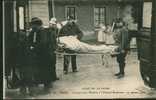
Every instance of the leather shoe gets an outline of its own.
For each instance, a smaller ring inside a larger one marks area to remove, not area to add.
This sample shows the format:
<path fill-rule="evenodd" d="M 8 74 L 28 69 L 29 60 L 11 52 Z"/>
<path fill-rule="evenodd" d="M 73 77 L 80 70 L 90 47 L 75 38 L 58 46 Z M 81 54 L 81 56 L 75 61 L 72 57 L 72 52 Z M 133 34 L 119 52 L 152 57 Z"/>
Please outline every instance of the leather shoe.
<path fill-rule="evenodd" d="M 55 80 L 59 80 L 58 76 L 57 78 L 56 76 Z"/>
<path fill-rule="evenodd" d="M 119 79 L 124 77 L 124 74 L 121 74 L 116 77 Z"/>
<path fill-rule="evenodd" d="M 73 70 L 73 72 L 78 72 L 78 70 Z"/>
<path fill-rule="evenodd" d="M 119 72 L 119 73 L 114 74 L 114 76 L 118 76 L 122 73 Z"/>
<path fill-rule="evenodd" d="M 48 93 L 49 93 L 51 88 L 53 88 L 53 87 L 52 83 L 45 83 L 44 86 L 44 91 Z"/>

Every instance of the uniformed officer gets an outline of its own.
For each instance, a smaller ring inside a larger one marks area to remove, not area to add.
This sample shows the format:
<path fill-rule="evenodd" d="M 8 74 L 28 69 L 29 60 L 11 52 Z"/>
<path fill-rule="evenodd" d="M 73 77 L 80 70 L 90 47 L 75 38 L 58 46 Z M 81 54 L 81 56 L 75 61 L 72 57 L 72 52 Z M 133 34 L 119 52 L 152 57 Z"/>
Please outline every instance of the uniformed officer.
<path fill-rule="evenodd" d="M 115 30 L 114 30 L 116 34 L 114 36 L 115 41 L 119 48 L 118 47 L 117 52 L 119 52 L 119 54 L 117 54 L 117 61 L 119 64 L 119 72 L 114 75 L 118 77 L 119 78 L 120 78 L 124 77 L 125 73 L 125 71 L 124 71 L 126 63 L 125 62 L 125 58 L 127 54 L 128 50 L 129 52 L 130 44 L 130 40 L 128 32 L 127 26 L 124 21 L 120 18 L 118 19 L 117 20 L 115 26 Z"/>

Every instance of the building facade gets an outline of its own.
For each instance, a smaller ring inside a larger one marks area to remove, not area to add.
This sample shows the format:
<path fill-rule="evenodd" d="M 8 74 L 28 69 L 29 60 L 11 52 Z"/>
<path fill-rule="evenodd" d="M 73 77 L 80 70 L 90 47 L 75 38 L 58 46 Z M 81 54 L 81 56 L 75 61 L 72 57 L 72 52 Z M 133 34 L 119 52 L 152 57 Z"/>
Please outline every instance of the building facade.
<path fill-rule="evenodd" d="M 84 32 L 86 34 L 94 33 L 95 30 L 101 23 L 106 25 L 107 24 L 112 25 L 114 19 L 118 18 L 123 16 L 123 10 L 126 9 L 126 6 L 131 6 L 133 11 L 131 11 L 131 15 L 130 16 L 135 20 L 133 21 L 137 23 L 138 17 L 138 9 L 139 0 L 49 0 L 50 3 L 51 1 L 51 5 L 49 5 L 49 9 L 51 8 L 53 9 L 51 13 L 52 13 L 50 17 L 55 17 L 59 20 L 57 21 L 62 21 L 66 20 L 69 15 L 74 17 L 77 21 L 80 27 Z"/>
<path fill-rule="evenodd" d="M 131 16 L 134 18 L 135 22 L 137 22 L 138 16 L 137 18 L 138 6 L 138 2 L 137 4 L 136 0 L 11 0 L 8 2 L 12 2 L 12 7 L 13 9 L 12 13 L 14 29 L 15 32 L 19 30 L 25 30 L 29 28 L 29 23 L 32 17 L 38 17 L 42 19 L 45 26 L 49 25 L 48 24 L 49 19 L 53 17 L 56 17 L 58 21 L 65 21 L 69 15 L 74 17 L 77 21 L 80 27 L 84 32 L 85 34 L 94 32 L 95 29 L 100 23 L 112 25 L 113 20 L 117 18 L 118 17 L 122 17 L 123 15 L 122 13 L 126 6 L 131 6 L 133 11 Z"/>

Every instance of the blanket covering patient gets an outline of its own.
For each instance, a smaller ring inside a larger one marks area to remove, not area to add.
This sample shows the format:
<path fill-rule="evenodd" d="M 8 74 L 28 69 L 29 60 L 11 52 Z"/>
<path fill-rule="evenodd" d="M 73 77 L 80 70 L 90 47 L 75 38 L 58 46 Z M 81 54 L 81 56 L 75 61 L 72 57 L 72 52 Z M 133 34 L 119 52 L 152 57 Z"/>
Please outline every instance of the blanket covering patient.
<path fill-rule="evenodd" d="M 94 52 L 107 53 L 111 53 L 115 51 L 117 47 L 118 46 L 112 45 L 108 45 L 110 46 L 106 45 L 102 44 L 104 45 L 92 45 L 82 42 L 79 40 L 78 40 L 76 36 L 62 36 L 64 37 L 59 37 L 59 42 L 60 44 L 64 44 L 64 47 L 77 52 Z"/>

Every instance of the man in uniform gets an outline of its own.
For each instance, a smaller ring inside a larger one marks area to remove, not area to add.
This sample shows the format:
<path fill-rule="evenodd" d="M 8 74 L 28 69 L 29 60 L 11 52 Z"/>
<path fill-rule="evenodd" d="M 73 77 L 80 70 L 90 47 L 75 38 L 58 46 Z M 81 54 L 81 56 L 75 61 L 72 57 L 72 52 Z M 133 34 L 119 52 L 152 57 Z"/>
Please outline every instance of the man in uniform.
<path fill-rule="evenodd" d="M 120 17 L 119 19 L 117 19 L 115 26 L 115 31 L 116 35 L 115 33 L 114 38 L 116 43 L 119 47 L 117 50 L 118 53 L 119 51 L 119 54 L 117 54 L 117 61 L 119 65 L 119 72 L 114 75 L 118 77 L 116 78 L 120 78 L 124 77 L 125 73 L 124 68 L 125 70 L 125 63 L 126 65 L 125 60 L 125 58 L 127 54 L 128 50 L 129 52 L 130 44 L 130 40 L 127 27 L 125 23 Z"/>
<path fill-rule="evenodd" d="M 79 40 L 82 38 L 83 34 L 81 30 L 79 28 L 75 22 L 73 17 L 72 16 L 68 16 L 68 20 L 67 18 L 68 21 L 66 25 L 62 27 L 62 29 L 60 31 L 60 36 L 75 36 L 76 35 Z M 65 55 L 64 58 L 64 74 L 67 74 L 68 73 L 68 69 L 70 60 L 70 56 L 69 55 Z M 72 69 L 73 72 L 77 72 L 76 56 L 77 55 L 71 55 L 71 59 Z M 71 53 L 74 51 L 69 50 L 67 50 L 65 51 Z"/>

